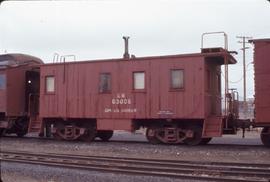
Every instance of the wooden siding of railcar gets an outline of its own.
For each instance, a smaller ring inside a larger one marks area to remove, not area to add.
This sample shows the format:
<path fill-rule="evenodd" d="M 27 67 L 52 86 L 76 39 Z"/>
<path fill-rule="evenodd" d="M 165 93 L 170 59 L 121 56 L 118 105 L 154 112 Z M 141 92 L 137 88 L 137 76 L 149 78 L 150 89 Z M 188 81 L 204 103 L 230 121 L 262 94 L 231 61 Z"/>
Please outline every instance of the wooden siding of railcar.
<path fill-rule="evenodd" d="M 84 118 L 115 119 L 145 119 L 165 117 L 170 116 L 160 116 L 160 112 L 167 111 L 172 113 L 171 118 L 196 119 L 203 119 L 205 114 L 204 107 L 204 58 L 199 56 L 192 57 L 183 57 L 166 59 L 162 58 L 147 60 L 132 60 L 126 61 L 122 60 L 107 62 L 86 62 L 52 65 L 46 65 L 41 67 L 41 92 L 40 111 L 41 117 Z M 170 69 L 184 69 L 184 89 L 176 91 L 170 89 Z M 99 93 L 98 87 L 99 85 L 99 74 L 105 72 L 110 72 L 112 76 L 112 93 Z M 133 80 L 132 73 L 138 71 L 145 71 L 145 83 L 146 89 L 143 91 L 137 91 L 133 90 Z M 49 75 L 54 75 L 56 79 L 55 86 L 55 93 L 45 94 L 45 77 Z M 116 98 L 118 94 L 124 93 L 126 98 L 131 99 L 131 104 L 124 105 L 118 105 L 112 104 L 112 99 Z M 105 109 L 110 109 L 113 111 L 124 109 L 136 109 L 136 112 L 105 112 Z"/>
<path fill-rule="evenodd" d="M 270 41 L 265 42 L 263 41 L 257 41 L 259 42 L 255 42 L 254 57 L 255 79 L 255 107 L 256 111 L 255 120 L 257 124 L 270 124 Z"/>
<path fill-rule="evenodd" d="M 8 68 L 6 71 L 6 78 L 7 82 L 6 89 L 7 103 L 6 101 L 7 111 L 7 116 L 21 116 L 25 115 L 25 103 L 26 99 L 25 92 L 25 83 L 26 85 L 25 77 L 25 73 L 27 69 L 27 66 L 19 66 L 21 67 Z"/>

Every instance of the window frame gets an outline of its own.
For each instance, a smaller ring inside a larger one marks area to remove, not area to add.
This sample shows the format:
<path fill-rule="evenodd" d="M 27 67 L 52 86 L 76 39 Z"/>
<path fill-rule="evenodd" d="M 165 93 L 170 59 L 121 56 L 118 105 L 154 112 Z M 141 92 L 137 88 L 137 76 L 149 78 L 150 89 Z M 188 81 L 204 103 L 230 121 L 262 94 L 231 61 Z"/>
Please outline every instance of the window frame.
<path fill-rule="evenodd" d="M 98 93 L 102 94 L 111 93 L 112 91 L 112 76 L 111 72 L 102 72 L 100 73 L 99 74 L 98 90 Z M 110 90 L 101 91 L 101 75 L 109 75 L 110 77 Z"/>
<path fill-rule="evenodd" d="M 55 75 L 46 75 L 45 78 L 45 94 L 55 94 L 56 90 L 56 82 Z M 54 79 L 53 87 L 54 87 L 53 91 L 48 91 L 47 87 L 48 89 L 47 84 L 47 79 L 51 77 L 51 78 L 55 78 Z"/>
<path fill-rule="evenodd" d="M 135 92 L 145 92 L 146 90 L 146 72 L 144 71 L 133 71 L 132 74 L 132 90 Z M 140 89 L 136 89 L 135 86 L 135 74 L 137 73 L 143 73 L 144 75 L 144 88 Z"/>
<path fill-rule="evenodd" d="M 170 69 L 169 76 L 170 81 L 169 82 L 170 86 L 169 84 L 170 91 L 183 91 L 185 88 L 185 70 L 182 68 L 172 68 L 174 69 Z M 182 71 L 183 75 L 182 81 L 183 81 L 182 87 L 176 88 L 173 87 L 173 83 L 172 72 L 174 71 Z"/>

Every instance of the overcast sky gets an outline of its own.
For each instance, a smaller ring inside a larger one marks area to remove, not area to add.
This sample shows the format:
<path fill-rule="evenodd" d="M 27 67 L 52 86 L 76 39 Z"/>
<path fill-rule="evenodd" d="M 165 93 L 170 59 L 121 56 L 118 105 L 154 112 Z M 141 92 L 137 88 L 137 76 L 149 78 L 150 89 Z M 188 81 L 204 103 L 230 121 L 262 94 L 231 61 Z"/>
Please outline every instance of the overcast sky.
<path fill-rule="evenodd" d="M 237 88 L 242 96 L 242 54 L 240 50 L 241 44 L 237 43 L 237 35 L 251 36 L 254 38 L 270 38 L 270 3 L 265 0 L 150 0 L 90 0 L 88 1 L 6 1 L 0 4 L 0 53 L 24 53 L 36 56 L 47 62 L 52 62 L 53 54 L 57 53 L 61 55 L 74 54 L 77 60 L 84 60 L 122 57 L 123 53 L 123 41 L 122 36 L 127 35 L 131 37 L 130 42 L 130 52 L 138 57 L 143 56 L 177 54 L 199 52 L 200 48 L 201 34 L 205 32 L 220 31 L 225 31 L 229 37 L 229 49 L 238 51 L 240 55 L 236 56 L 239 65 L 230 66 L 230 82 L 240 81 L 236 84 L 230 84 L 231 87 Z M 253 65 L 248 63 L 252 62 L 252 44 L 251 47 L 247 52 L 247 62 L 248 66 L 247 71 L 248 91 L 247 96 L 252 97 L 254 93 L 253 88 Z M 215 36 L 206 38 L 206 46 L 223 46 L 223 36 Z"/>

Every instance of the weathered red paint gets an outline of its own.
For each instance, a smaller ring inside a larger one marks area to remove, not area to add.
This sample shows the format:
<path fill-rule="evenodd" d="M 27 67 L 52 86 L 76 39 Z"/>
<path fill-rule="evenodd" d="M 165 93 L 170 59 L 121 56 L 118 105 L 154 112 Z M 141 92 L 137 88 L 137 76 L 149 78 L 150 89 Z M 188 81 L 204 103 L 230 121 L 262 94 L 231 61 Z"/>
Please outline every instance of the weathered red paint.
<path fill-rule="evenodd" d="M 229 57 L 229 64 L 236 63 L 235 59 L 225 50 L 221 49 L 216 52 L 154 57 L 134 58 L 128 60 L 122 59 L 76 62 L 41 65 L 40 106 L 40 118 L 82 118 L 97 119 L 97 130 L 133 130 L 132 119 L 180 119 L 184 120 L 199 119 L 205 120 L 203 134 L 205 137 L 220 136 L 222 132 L 221 128 L 222 122 L 221 116 L 220 85 L 219 83 L 220 65 L 224 64 L 224 59 L 225 55 Z M 177 90 L 170 89 L 170 69 L 184 69 L 184 88 Z M 112 89 L 111 93 L 99 93 L 99 73 L 111 73 L 112 79 Z M 137 91 L 133 89 L 133 72 L 145 71 L 145 89 Z M 45 77 L 55 75 L 55 93 L 45 93 Z M 115 104 L 121 100 L 125 103 L 125 99 L 130 100 L 130 104 Z M 120 99 L 117 102 L 112 99 Z"/>
<path fill-rule="evenodd" d="M 6 97 L 7 95 L 6 110 L 7 116 L 20 116 L 25 115 L 25 101 L 26 103 L 25 94 L 25 73 L 27 69 L 27 66 L 24 66 L 20 67 L 10 68 L 6 70 L 7 84 L 7 89 L 6 87 L 7 92 Z"/>
<path fill-rule="evenodd" d="M 28 115 L 26 109 L 27 102 L 26 87 L 26 71 L 31 70 L 34 65 L 42 64 L 41 60 L 35 57 L 27 55 L 21 54 L 5 54 L 0 56 L 0 74 L 5 76 L 5 87 L 0 90 L 0 111 L 1 115 L 0 122 L 7 122 L 9 118 L 14 118 Z"/>
<path fill-rule="evenodd" d="M 254 63 L 255 85 L 255 121 L 256 125 L 264 126 L 269 125 L 270 125 L 270 39 L 258 39 L 250 41 L 254 43 Z"/>

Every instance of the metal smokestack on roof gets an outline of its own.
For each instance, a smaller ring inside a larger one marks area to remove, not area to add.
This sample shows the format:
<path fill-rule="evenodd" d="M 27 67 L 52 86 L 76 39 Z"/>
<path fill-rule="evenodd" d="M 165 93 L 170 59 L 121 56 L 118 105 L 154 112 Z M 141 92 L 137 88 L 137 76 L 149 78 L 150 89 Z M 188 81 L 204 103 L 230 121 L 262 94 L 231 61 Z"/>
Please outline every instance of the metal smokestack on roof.
<path fill-rule="evenodd" d="M 128 39 L 131 37 L 127 36 L 123 36 L 123 37 L 125 44 L 125 51 L 123 57 L 125 59 L 130 59 L 130 57 L 128 47 Z"/>

